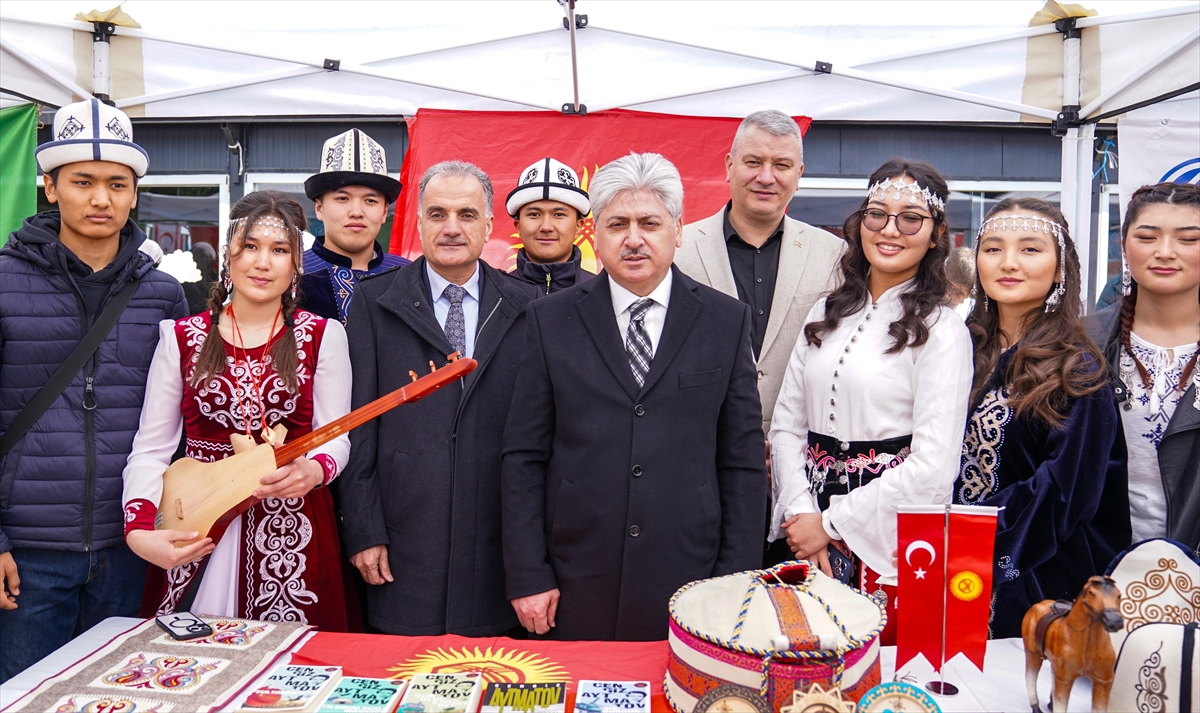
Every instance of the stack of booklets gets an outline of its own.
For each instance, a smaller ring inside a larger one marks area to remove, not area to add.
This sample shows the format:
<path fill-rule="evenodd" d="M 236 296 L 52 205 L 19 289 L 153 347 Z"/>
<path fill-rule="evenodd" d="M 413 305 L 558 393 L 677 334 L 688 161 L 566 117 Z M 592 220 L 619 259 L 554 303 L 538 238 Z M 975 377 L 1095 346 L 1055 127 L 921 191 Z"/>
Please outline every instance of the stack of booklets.
<path fill-rule="evenodd" d="M 649 713 L 651 690 L 648 681 L 631 681 L 627 682 L 582 680 L 578 682 L 574 710 L 580 713 Z"/>
<path fill-rule="evenodd" d="M 566 683 L 490 683 L 486 688 L 480 713 L 565 713 L 566 701 Z"/>
<path fill-rule="evenodd" d="M 249 694 L 239 710 L 248 712 L 281 711 L 300 713 L 394 713 L 405 685 L 404 681 L 385 679 L 353 677 L 343 677 L 341 667 L 279 665 L 262 684 Z"/>
<path fill-rule="evenodd" d="M 479 673 L 465 673 L 443 674 L 424 673 L 413 675 L 398 709 L 399 713 L 477 713 L 483 688 L 483 679 Z"/>

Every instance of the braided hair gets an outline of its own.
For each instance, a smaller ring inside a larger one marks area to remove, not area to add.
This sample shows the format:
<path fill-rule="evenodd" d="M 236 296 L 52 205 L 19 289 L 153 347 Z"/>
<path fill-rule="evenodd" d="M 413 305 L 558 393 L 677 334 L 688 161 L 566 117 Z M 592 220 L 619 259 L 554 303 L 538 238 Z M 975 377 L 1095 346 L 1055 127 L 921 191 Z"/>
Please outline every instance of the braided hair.
<path fill-rule="evenodd" d="M 261 219 L 273 217 L 282 221 L 288 238 L 293 264 L 293 283 L 298 289 L 287 288 L 280 299 L 285 330 L 291 332 L 295 323 L 295 313 L 299 306 L 298 278 L 302 270 L 302 233 L 307 227 L 307 221 L 302 207 L 286 193 L 268 190 L 250 193 L 238 201 L 230 211 L 230 222 L 220 279 L 213 282 L 206 305 L 211 317 L 211 325 L 188 379 L 191 386 L 197 387 L 205 380 L 224 371 L 226 364 L 225 343 L 219 331 L 219 320 L 223 307 L 230 297 L 230 290 L 226 288 L 231 262 L 244 248 L 246 231 Z M 295 339 L 278 338 L 272 343 L 269 352 L 275 372 L 283 381 L 290 394 L 298 390 L 298 348 Z"/>
<path fill-rule="evenodd" d="M 1200 186 L 1165 182 L 1154 185 L 1143 186 L 1134 192 L 1127 207 L 1125 220 L 1122 226 L 1122 248 L 1124 248 L 1132 227 L 1147 207 L 1161 204 L 1200 207 Z M 1129 294 L 1123 298 L 1119 314 L 1119 344 L 1132 359 L 1145 388 L 1150 389 L 1151 381 L 1149 372 L 1132 349 L 1130 335 L 1133 329 L 1139 285 L 1131 276 Z M 1197 350 L 1185 366 L 1176 389 L 1180 391 L 1185 391 L 1197 365 L 1197 359 L 1200 355 L 1200 341 L 1197 341 Z"/>

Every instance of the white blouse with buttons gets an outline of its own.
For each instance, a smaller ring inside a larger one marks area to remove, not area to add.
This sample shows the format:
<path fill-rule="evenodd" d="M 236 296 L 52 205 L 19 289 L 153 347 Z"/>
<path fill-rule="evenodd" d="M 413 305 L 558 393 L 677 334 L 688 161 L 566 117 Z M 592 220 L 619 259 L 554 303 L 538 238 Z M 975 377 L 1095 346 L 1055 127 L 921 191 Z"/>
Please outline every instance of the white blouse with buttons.
<path fill-rule="evenodd" d="M 794 348 L 776 405 L 769 437 L 773 463 L 771 541 L 786 536 L 778 525 L 795 514 L 820 512 L 806 475 L 805 458 L 809 430 L 848 441 L 875 441 L 912 435 L 911 456 L 867 485 L 842 496 L 834 496 L 822 519 L 829 536 L 842 539 L 870 568 L 884 576 L 896 576 L 891 556 L 896 547 L 896 506 L 949 503 L 959 463 L 973 372 L 971 338 L 961 318 L 950 308 L 943 306 L 928 318 L 929 338 L 925 344 L 886 354 L 893 342 L 887 328 L 904 313 L 900 297 L 911 285 L 911 281 L 885 291 L 876 302 L 843 319 L 837 330 L 825 334 L 820 348 L 808 344 L 802 332 Z M 805 324 L 824 319 L 824 298 L 811 309 Z"/>

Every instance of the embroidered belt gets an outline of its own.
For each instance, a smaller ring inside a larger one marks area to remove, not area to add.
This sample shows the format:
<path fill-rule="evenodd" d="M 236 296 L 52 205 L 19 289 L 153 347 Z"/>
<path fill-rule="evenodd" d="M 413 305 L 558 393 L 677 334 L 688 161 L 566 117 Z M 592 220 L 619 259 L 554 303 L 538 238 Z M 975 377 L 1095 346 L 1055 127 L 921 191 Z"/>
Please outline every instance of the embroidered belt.
<path fill-rule="evenodd" d="M 831 496 L 843 495 L 880 477 L 885 471 L 902 463 L 911 453 L 911 435 L 875 441 L 840 441 L 833 437 L 809 431 L 808 436 L 808 445 L 806 453 L 806 471 L 811 491 L 817 498 L 819 507 L 823 512 L 829 507 Z"/>

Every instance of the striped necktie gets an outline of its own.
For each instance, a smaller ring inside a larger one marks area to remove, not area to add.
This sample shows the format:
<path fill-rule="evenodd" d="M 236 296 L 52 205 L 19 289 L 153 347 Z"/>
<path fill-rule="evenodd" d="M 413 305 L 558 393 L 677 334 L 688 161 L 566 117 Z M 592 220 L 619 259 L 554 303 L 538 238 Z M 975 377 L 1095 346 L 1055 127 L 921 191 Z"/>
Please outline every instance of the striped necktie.
<path fill-rule="evenodd" d="M 644 324 L 644 319 L 649 309 L 653 304 L 653 300 L 647 298 L 636 301 L 630 308 L 630 321 L 627 329 L 626 342 L 626 348 L 633 375 L 639 386 L 643 386 L 653 357 L 649 335 Z"/>

